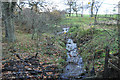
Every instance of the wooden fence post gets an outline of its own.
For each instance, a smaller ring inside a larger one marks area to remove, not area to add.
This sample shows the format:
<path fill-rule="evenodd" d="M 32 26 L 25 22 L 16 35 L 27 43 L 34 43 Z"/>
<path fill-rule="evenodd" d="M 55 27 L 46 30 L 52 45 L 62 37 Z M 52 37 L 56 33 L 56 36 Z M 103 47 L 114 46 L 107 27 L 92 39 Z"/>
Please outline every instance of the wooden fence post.
<path fill-rule="evenodd" d="M 106 49 L 105 61 L 104 68 L 104 72 L 103 77 L 108 78 L 109 74 L 108 76 L 108 64 L 109 54 L 110 50 L 108 46 L 107 45 L 105 51 Z"/>

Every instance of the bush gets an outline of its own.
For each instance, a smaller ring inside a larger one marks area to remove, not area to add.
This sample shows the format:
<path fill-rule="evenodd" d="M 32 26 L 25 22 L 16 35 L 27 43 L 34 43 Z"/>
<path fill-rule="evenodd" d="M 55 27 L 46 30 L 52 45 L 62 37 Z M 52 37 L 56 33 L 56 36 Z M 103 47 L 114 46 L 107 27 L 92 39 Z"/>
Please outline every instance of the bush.
<path fill-rule="evenodd" d="M 39 13 L 39 14 L 34 11 L 30 9 L 27 8 L 25 9 L 24 10 L 19 13 L 21 14 L 16 14 L 16 19 L 15 20 L 17 25 L 19 25 L 19 28 L 24 31 L 27 32 L 32 33 L 37 31 L 38 30 L 40 32 L 44 32 L 50 28 L 50 27 L 54 27 L 51 25 L 57 23 L 61 20 L 61 15 L 59 11 L 55 10 L 51 12 L 43 12 Z"/>
<path fill-rule="evenodd" d="M 55 10 L 50 13 L 51 15 L 50 16 L 50 20 L 54 21 L 55 23 L 59 23 L 57 22 L 61 21 L 61 15 L 60 11 L 56 10 Z"/>

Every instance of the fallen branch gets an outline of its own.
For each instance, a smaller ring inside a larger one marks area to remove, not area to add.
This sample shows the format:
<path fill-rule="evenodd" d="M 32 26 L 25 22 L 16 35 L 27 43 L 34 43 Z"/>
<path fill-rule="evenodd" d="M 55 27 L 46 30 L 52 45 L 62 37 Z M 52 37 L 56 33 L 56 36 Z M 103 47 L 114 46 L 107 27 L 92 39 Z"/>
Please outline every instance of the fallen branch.
<path fill-rule="evenodd" d="M 119 70 L 120 72 L 120 69 L 109 61 L 108 60 L 108 64 L 113 68 L 116 70 Z"/>
<path fill-rule="evenodd" d="M 23 59 L 19 56 L 20 55 L 16 53 L 12 54 L 17 56 L 15 57 L 17 57 L 21 60 Z"/>
<path fill-rule="evenodd" d="M 118 57 L 111 54 L 109 54 L 110 58 L 113 58 L 117 60 L 118 62 L 119 58 Z"/>

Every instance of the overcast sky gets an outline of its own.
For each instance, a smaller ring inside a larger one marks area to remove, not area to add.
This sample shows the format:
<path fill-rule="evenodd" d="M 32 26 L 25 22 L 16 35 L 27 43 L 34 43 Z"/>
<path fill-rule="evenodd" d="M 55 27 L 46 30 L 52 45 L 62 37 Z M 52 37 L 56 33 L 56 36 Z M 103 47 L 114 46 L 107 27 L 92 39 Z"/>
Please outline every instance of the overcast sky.
<path fill-rule="evenodd" d="M 104 0 L 103 4 L 101 6 L 98 13 L 101 14 L 106 14 L 107 11 L 108 15 L 110 13 L 117 13 L 118 11 L 117 7 L 116 9 L 116 12 L 113 12 L 113 10 L 115 6 L 116 5 L 117 5 L 120 0 Z M 56 8 L 60 10 L 63 10 L 69 7 L 65 5 L 65 1 L 67 0 L 47 0 L 50 1 L 57 5 L 57 7 Z M 83 0 L 83 4 L 86 5 L 88 5 L 86 4 L 92 0 Z M 88 10 L 84 10 L 84 14 L 89 14 L 90 13 L 90 9 L 86 9 Z M 79 5 L 82 0 L 78 0 L 77 4 L 78 3 Z M 102 1 L 103 1 L 103 0 L 99 0 Z"/>

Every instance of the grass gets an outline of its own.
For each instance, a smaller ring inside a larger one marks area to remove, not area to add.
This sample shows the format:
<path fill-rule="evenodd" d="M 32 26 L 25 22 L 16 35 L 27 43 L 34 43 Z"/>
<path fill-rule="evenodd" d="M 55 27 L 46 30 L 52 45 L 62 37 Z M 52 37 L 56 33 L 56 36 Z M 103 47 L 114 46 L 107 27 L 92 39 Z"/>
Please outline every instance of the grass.
<path fill-rule="evenodd" d="M 117 14 L 113 14 L 101 15 L 100 14 L 97 16 L 104 17 L 108 17 L 117 18 Z"/>
<path fill-rule="evenodd" d="M 75 16 L 63 18 L 60 24 L 63 25 L 72 25 L 70 24 L 75 25 L 81 25 L 85 24 L 83 25 L 89 24 L 94 22 L 94 19 L 90 17 L 88 17 L 87 15 L 83 17 L 77 17 Z"/>

